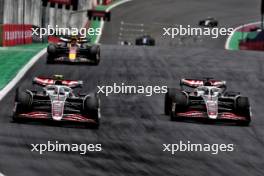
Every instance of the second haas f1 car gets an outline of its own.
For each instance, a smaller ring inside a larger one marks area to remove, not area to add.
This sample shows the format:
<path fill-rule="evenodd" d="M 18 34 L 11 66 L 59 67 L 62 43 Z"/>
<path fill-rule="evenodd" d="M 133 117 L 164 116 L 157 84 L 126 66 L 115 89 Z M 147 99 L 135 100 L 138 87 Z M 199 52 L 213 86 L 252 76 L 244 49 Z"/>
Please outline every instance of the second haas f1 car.
<path fill-rule="evenodd" d="M 19 87 L 16 91 L 14 112 L 13 117 L 13 121 L 17 122 L 21 122 L 27 120 L 45 120 L 57 122 L 69 122 L 72 124 L 82 124 L 86 126 L 97 128 L 99 127 L 100 113 L 100 102 L 99 98 L 96 93 L 86 94 L 88 95 L 75 94 L 73 90 L 75 88 L 81 87 L 83 83 L 82 81 L 69 80 L 65 80 L 60 76 L 56 76 L 53 78 L 35 77 L 32 83 L 41 86 L 42 91 L 30 90 L 23 91 Z"/>
<path fill-rule="evenodd" d="M 70 37 L 60 38 L 60 42 L 56 44 L 53 43 L 48 46 L 47 50 L 48 54 L 47 59 L 47 63 L 51 64 L 57 62 L 57 63 L 61 62 L 74 63 L 88 63 L 96 65 L 98 65 L 100 61 L 100 46 L 98 45 L 91 44 L 85 39 L 81 37 L 78 37 L 72 36 Z"/>
<path fill-rule="evenodd" d="M 234 123 L 238 125 L 245 126 L 249 125 L 251 118 L 251 113 L 249 99 L 246 97 L 241 96 L 239 92 L 230 92 L 226 91 L 226 81 L 215 80 L 210 78 L 206 78 L 205 80 L 193 79 L 181 79 L 180 83 L 181 89 L 169 88 L 165 96 L 165 114 L 171 116 L 171 120 L 201 120 L 210 121 L 229 122 Z M 190 90 L 186 90 L 188 86 Z"/>

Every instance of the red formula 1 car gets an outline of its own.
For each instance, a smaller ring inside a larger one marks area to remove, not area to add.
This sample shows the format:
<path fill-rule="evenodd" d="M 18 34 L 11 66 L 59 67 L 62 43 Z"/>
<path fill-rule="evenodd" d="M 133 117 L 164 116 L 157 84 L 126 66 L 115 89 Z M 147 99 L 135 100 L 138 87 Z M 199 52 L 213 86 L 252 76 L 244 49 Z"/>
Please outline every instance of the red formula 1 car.
<path fill-rule="evenodd" d="M 226 91 L 226 81 L 215 80 L 210 78 L 206 78 L 205 80 L 193 79 L 181 79 L 180 84 L 181 90 L 174 88 L 169 88 L 165 96 L 165 114 L 171 116 L 171 120 L 200 120 L 226 122 L 233 122 L 239 125 L 248 126 L 251 120 L 251 113 L 249 99 L 246 97 L 241 96 L 239 92 L 230 92 Z M 191 90 L 184 89 L 184 87 L 187 87 Z"/>
<path fill-rule="evenodd" d="M 23 91 L 19 88 L 16 90 L 15 103 L 13 118 L 14 122 L 19 122 L 27 120 L 48 120 L 56 122 L 66 122 L 82 124 L 86 126 L 91 126 L 97 128 L 99 127 L 100 113 L 100 101 L 98 96 L 94 93 L 83 95 L 75 94 L 73 90 L 75 88 L 81 87 L 83 83 L 82 81 L 68 80 L 64 80 L 63 76 L 57 75 L 53 78 L 35 77 L 32 83 L 41 86 L 42 91 L 30 90 Z"/>

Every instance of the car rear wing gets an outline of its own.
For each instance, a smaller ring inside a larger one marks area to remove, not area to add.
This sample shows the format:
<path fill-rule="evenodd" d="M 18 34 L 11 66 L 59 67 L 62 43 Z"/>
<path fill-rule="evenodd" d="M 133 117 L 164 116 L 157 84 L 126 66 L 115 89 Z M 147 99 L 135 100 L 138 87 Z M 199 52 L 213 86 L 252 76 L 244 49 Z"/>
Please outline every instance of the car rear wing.
<path fill-rule="evenodd" d="M 85 38 L 81 37 L 77 39 L 77 42 L 80 43 L 87 43 L 91 41 Z M 71 41 L 71 39 L 63 37 L 61 37 L 58 39 L 62 42 L 70 43 Z"/>
<path fill-rule="evenodd" d="M 110 21 L 111 19 L 111 13 L 110 11 L 106 11 L 91 9 L 93 10 L 88 10 L 88 11 L 87 15 L 89 20 L 97 20 L 102 21 L 100 20 L 106 21 Z"/>
<path fill-rule="evenodd" d="M 33 84 L 37 84 L 37 85 L 45 87 L 45 86 L 50 85 L 62 85 L 67 86 L 71 88 L 78 88 L 82 87 L 83 83 L 83 81 L 67 80 L 58 80 L 50 78 L 40 77 L 35 77 L 33 80 Z"/>
<path fill-rule="evenodd" d="M 217 87 L 221 88 L 219 87 L 225 87 L 226 85 L 226 81 L 217 80 L 209 79 L 204 80 L 200 79 L 185 79 L 185 78 L 180 80 L 180 85 L 181 87 L 185 86 L 193 88 L 196 88 L 200 86 L 204 86 L 208 85 Z"/>

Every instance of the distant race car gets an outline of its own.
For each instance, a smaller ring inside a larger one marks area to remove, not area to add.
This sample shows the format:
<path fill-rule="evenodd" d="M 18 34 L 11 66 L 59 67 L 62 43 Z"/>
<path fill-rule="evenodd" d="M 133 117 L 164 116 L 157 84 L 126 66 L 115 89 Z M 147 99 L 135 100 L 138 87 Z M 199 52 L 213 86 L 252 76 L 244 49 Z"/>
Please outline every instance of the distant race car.
<path fill-rule="evenodd" d="M 209 17 L 203 20 L 200 20 L 199 22 L 199 26 L 208 27 L 217 27 L 218 26 L 218 22 L 215 18 L 211 17 Z"/>
<path fill-rule="evenodd" d="M 63 62 L 74 63 L 90 63 L 96 65 L 98 65 L 100 61 L 100 46 L 98 45 L 91 44 L 85 39 L 81 37 L 73 36 L 69 36 L 71 37 L 60 38 L 60 42 L 56 44 L 50 44 L 47 49 L 48 54 L 47 59 L 47 63 Z"/>
<path fill-rule="evenodd" d="M 230 92 L 226 91 L 226 82 L 218 80 L 207 78 L 205 80 L 193 79 L 181 79 L 180 83 L 181 89 L 169 88 L 165 96 L 165 114 L 171 116 L 171 120 L 199 120 L 210 121 L 229 122 L 233 122 L 239 125 L 248 126 L 251 120 L 251 113 L 249 99 L 246 97 L 241 96 L 239 92 Z M 189 90 L 183 88 L 187 86 Z"/>
<path fill-rule="evenodd" d="M 26 90 L 24 91 L 19 88 L 16 89 L 15 104 L 13 118 L 13 122 L 22 122 L 28 120 L 39 120 L 59 122 L 60 123 L 65 122 L 81 124 L 92 127 L 98 128 L 100 121 L 100 99 L 96 93 L 84 94 L 78 94 L 74 93 L 73 89 L 77 88 L 81 88 L 83 82 L 74 80 L 64 80 L 62 75 L 56 75 L 52 78 L 40 77 L 35 77 L 33 80 L 33 84 L 38 84 L 36 85 L 41 86 L 41 90 Z"/>
<path fill-rule="evenodd" d="M 137 38 L 135 42 L 135 45 L 140 45 L 151 46 L 155 46 L 155 39 L 153 38 L 149 35 L 144 35 L 144 36 Z"/>

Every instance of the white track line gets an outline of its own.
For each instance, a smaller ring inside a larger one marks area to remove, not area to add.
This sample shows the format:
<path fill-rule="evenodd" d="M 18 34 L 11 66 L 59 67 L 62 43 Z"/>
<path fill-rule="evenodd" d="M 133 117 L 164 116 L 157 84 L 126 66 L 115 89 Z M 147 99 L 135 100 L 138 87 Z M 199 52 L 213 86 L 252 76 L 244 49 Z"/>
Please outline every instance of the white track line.
<path fill-rule="evenodd" d="M 228 37 L 225 44 L 225 48 L 226 50 L 230 50 L 229 47 L 231 39 L 236 31 L 237 31 L 247 26 L 260 24 L 262 22 L 252 22 L 254 23 L 250 23 L 246 24 L 236 27 Z"/>
<path fill-rule="evenodd" d="M 6 176 L 4 174 L 0 172 L 0 176 Z"/>
<path fill-rule="evenodd" d="M 122 4 L 132 1 L 133 0 L 124 0 L 117 3 L 113 3 L 115 4 L 109 6 L 106 10 L 106 12 L 108 12 L 114 8 Z M 100 39 L 101 39 L 101 35 L 98 35 L 97 40 L 96 38 L 95 43 L 99 43 Z M 103 20 L 100 24 L 100 28 L 103 29 L 104 27 L 104 22 Z"/>
<path fill-rule="evenodd" d="M 129 32 L 144 32 L 144 29 L 140 29 L 126 28 L 120 28 L 120 31 Z"/>
<path fill-rule="evenodd" d="M 17 74 L 12 80 L 12 81 L 7 84 L 0 92 L 0 101 L 4 98 L 7 93 L 16 85 L 27 72 L 38 60 L 38 59 L 46 53 L 46 48 L 42 50 L 32 58 L 30 60 Z"/>
<path fill-rule="evenodd" d="M 121 25 L 134 26 L 144 26 L 144 24 L 136 23 L 129 23 L 122 21 L 121 20 Z"/>

